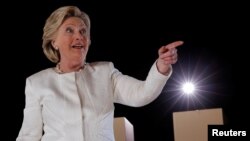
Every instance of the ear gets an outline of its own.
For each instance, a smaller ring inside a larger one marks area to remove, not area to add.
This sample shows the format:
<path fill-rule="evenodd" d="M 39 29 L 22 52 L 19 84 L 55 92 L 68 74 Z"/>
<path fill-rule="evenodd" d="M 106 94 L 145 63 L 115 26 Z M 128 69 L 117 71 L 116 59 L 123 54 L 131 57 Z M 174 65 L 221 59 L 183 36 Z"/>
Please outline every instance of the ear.
<path fill-rule="evenodd" d="M 53 40 L 52 39 L 51 43 L 54 48 L 55 46 L 55 41 Z"/>
<path fill-rule="evenodd" d="M 54 48 L 56 50 L 58 50 L 58 48 L 55 44 L 55 41 L 53 40 L 52 39 L 51 44 Z"/>

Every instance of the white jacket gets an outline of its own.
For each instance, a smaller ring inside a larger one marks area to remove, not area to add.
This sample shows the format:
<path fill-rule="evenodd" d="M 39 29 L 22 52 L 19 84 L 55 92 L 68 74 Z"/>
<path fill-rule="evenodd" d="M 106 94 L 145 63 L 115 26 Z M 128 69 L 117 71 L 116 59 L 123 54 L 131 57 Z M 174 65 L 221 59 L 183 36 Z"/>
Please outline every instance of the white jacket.
<path fill-rule="evenodd" d="M 22 127 L 16 140 L 19 141 L 114 141 L 113 129 L 114 107 L 113 102 L 136 107 L 143 106 L 151 102 L 159 96 L 167 80 L 170 76 L 172 72 L 167 76 L 162 75 L 157 71 L 156 64 L 153 65 L 145 81 L 141 81 L 120 73 L 110 62 L 94 62 L 86 65 L 82 71 L 69 73 L 59 74 L 52 67 L 39 72 L 27 78 L 25 90 L 26 102 Z"/>

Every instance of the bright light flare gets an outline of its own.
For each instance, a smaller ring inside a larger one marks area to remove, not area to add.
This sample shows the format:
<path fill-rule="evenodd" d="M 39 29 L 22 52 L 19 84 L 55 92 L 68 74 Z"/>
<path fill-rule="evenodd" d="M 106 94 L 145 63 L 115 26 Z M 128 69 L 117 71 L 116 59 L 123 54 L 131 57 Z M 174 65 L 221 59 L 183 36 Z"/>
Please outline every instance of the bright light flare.
<path fill-rule="evenodd" d="M 183 94 L 191 95 L 189 94 L 194 94 L 195 88 L 194 84 L 191 82 L 187 82 L 182 85 L 182 91 L 185 93 Z"/>
<path fill-rule="evenodd" d="M 183 59 L 180 59 L 176 65 L 175 63 L 175 67 L 169 83 L 168 82 L 163 92 L 169 93 L 166 96 L 165 102 L 171 104 L 166 107 L 170 110 L 175 109 L 179 110 L 184 107 L 189 110 L 196 108 L 203 108 L 209 105 L 214 104 L 214 100 L 210 100 L 211 97 L 221 95 L 217 92 L 217 88 L 219 88 L 222 86 L 217 78 L 219 70 L 216 70 L 217 66 L 216 62 L 212 62 L 209 60 L 204 60 L 200 57 L 192 59 L 193 55 L 192 58 L 183 57 Z"/>

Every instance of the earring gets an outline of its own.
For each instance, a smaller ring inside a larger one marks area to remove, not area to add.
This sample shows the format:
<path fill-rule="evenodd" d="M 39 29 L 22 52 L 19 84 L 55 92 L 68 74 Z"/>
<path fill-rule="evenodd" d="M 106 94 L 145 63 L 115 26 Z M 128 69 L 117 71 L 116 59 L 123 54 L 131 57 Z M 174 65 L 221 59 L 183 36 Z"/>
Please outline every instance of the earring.
<path fill-rule="evenodd" d="M 55 47 L 55 50 L 58 50 L 58 47 Z"/>

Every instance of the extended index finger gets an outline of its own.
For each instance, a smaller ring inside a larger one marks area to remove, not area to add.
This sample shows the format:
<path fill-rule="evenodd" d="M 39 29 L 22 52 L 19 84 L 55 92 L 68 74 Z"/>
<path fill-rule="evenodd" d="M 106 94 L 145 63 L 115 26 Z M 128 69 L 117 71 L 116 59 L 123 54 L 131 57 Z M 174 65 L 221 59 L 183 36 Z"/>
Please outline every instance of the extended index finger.
<path fill-rule="evenodd" d="M 175 48 L 183 44 L 185 42 L 181 41 L 177 41 L 173 42 L 165 46 L 165 48 L 166 48 L 170 49 Z"/>

